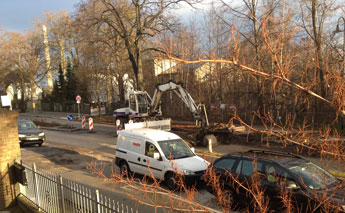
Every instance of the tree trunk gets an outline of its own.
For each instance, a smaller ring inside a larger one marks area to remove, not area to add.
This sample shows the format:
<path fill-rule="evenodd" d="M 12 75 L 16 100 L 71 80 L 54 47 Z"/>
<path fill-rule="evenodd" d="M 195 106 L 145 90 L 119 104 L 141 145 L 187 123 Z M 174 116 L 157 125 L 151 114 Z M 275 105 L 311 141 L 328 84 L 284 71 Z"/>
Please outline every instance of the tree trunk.
<path fill-rule="evenodd" d="M 317 7 L 318 1 L 316 0 L 312 0 L 312 22 L 314 38 L 314 42 L 316 49 L 316 66 L 319 77 L 320 83 L 320 92 L 322 97 L 325 97 L 326 93 L 324 78 L 323 66 L 322 53 L 322 42 L 321 40 L 322 28 L 317 26 Z M 320 26 L 322 26 L 322 23 L 319 23 Z"/>
<path fill-rule="evenodd" d="M 138 67 L 138 78 L 137 80 L 138 90 L 143 91 L 145 90 L 145 86 L 144 79 L 143 70 L 141 54 L 141 49 L 139 49 L 138 56 L 137 55 Z"/>
<path fill-rule="evenodd" d="M 125 92 L 124 85 L 123 76 L 119 74 L 118 81 L 119 95 L 120 101 L 122 104 L 125 100 Z"/>
<path fill-rule="evenodd" d="M 60 60 L 61 66 L 63 73 L 63 74 L 65 77 L 66 79 L 66 68 L 65 55 L 64 44 L 64 40 L 62 39 L 59 40 L 60 54 Z"/>
<path fill-rule="evenodd" d="M 107 110 L 109 114 L 110 111 L 112 101 L 113 103 L 112 96 L 112 84 L 110 70 L 110 64 L 109 64 L 106 69 L 106 82 L 107 98 Z"/>
<path fill-rule="evenodd" d="M 21 95 L 20 108 L 20 112 L 24 112 L 26 111 L 25 100 L 24 98 L 25 94 L 25 83 L 23 77 L 21 80 Z"/>

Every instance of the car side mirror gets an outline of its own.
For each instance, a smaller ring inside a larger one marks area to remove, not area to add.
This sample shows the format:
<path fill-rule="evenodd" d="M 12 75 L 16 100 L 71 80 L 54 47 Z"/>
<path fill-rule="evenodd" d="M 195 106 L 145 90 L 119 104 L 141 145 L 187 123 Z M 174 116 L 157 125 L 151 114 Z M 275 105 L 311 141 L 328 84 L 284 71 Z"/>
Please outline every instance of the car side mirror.
<path fill-rule="evenodd" d="M 193 147 L 191 147 L 191 150 L 194 154 L 195 152 L 195 148 Z"/>
<path fill-rule="evenodd" d="M 160 160 L 160 154 L 158 152 L 154 152 L 153 158 L 156 160 Z"/>
<path fill-rule="evenodd" d="M 297 190 L 301 188 L 293 181 L 287 181 L 287 189 L 293 190 Z"/>

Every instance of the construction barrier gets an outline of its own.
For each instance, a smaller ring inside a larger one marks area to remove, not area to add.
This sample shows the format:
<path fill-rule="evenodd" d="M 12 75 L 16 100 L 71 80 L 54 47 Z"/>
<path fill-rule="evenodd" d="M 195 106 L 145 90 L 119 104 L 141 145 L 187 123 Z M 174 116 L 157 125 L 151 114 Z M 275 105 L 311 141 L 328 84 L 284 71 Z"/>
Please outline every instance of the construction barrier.
<path fill-rule="evenodd" d="M 82 116 L 82 120 L 81 118 L 82 122 L 82 129 L 86 129 L 86 120 L 85 116 Z"/>
<path fill-rule="evenodd" d="M 89 132 L 92 133 L 94 132 L 93 122 L 93 118 L 91 116 L 89 119 Z"/>
<path fill-rule="evenodd" d="M 116 121 L 116 138 L 118 136 L 121 125 L 121 122 L 118 118 Z"/>

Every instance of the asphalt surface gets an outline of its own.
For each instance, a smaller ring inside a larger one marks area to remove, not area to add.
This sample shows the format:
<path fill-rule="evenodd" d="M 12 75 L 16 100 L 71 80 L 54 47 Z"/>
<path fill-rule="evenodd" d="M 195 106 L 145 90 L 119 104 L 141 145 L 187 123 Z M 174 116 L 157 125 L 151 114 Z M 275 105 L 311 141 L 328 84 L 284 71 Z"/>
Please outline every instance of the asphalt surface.
<path fill-rule="evenodd" d="M 118 168 L 113 165 L 114 154 L 115 156 L 116 138 L 114 137 L 116 129 L 114 125 L 94 122 L 95 133 L 90 133 L 86 130 L 81 130 L 81 121 L 67 121 L 67 113 L 27 113 L 19 115 L 22 117 L 49 123 L 56 123 L 62 126 L 73 127 L 72 129 L 61 128 L 57 127 L 43 127 L 47 137 L 47 142 L 45 147 L 22 147 L 23 160 L 42 165 L 43 169 L 47 169 L 60 174 L 64 177 L 79 182 L 86 183 L 92 187 L 103 190 L 111 196 L 127 196 L 126 199 L 130 200 L 127 195 L 133 193 L 133 189 L 125 186 L 117 186 L 110 185 L 101 178 L 95 176 L 86 168 L 90 163 L 95 162 L 103 169 L 105 175 L 108 177 Z M 250 149 L 264 149 L 269 150 L 273 147 L 254 146 L 255 147 L 244 144 L 229 144 L 227 145 L 220 145 L 212 148 L 215 153 L 225 153 L 246 151 Z M 345 174 L 345 166 L 340 162 L 328 159 L 323 159 L 316 157 L 304 156 L 309 160 L 331 171 Z M 203 205 L 212 208 L 216 211 L 221 211 L 221 207 L 217 203 L 216 199 L 202 188 L 196 195 L 196 200 Z M 198 153 L 208 153 L 208 148 L 197 147 Z M 211 161 L 216 157 L 208 154 L 203 157 Z M 275 147 L 283 151 L 285 147 Z M 115 192 L 122 192 L 117 195 L 111 195 Z M 143 212 L 149 212 L 148 209 Z"/>
<path fill-rule="evenodd" d="M 122 200 L 123 202 L 133 206 L 139 202 L 133 200 L 129 198 L 134 195 L 140 200 L 151 200 L 149 195 L 126 185 L 117 184 L 113 184 L 105 180 L 119 169 L 113 163 L 115 155 L 116 139 L 113 132 L 116 128 L 112 125 L 106 124 L 95 124 L 95 133 L 90 133 L 86 130 L 81 130 L 79 122 L 70 122 L 65 120 L 63 116 L 51 116 L 45 117 L 34 115 L 25 115 L 21 114 L 20 116 L 27 119 L 58 123 L 62 125 L 75 125 L 75 129 L 62 129 L 58 127 L 41 127 L 46 134 L 47 140 L 43 147 L 33 146 L 26 146 L 22 147 L 22 160 L 28 164 L 35 163 L 41 170 L 58 174 L 65 178 L 79 183 L 86 184 L 94 189 L 101 189 L 105 195 L 113 198 Z M 214 212 L 221 211 L 221 207 L 217 204 L 216 199 L 201 186 L 194 199 L 202 205 Z M 179 206 L 190 206 L 183 197 L 186 194 L 182 193 L 180 198 L 174 196 L 174 205 Z M 158 202 L 162 202 L 169 206 L 171 202 L 171 194 L 160 191 L 161 197 Z M 106 178 L 99 177 L 86 167 L 96 164 Z M 158 212 L 162 211 L 167 212 L 172 211 L 171 208 L 158 208 Z M 152 212 L 150 208 L 146 209 L 139 206 L 140 212 Z M 160 185 L 166 189 L 164 184 Z M 137 180 L 143 178 L 139 176 Z"/>

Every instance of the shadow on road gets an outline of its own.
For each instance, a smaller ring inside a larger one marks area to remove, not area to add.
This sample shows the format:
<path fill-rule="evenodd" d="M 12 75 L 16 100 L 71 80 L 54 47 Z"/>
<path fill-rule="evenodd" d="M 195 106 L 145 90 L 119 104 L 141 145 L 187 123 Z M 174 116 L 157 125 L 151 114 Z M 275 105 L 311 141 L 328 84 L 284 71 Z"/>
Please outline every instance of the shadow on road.
<path fill-rule="evenodd" d="M 99 160 L 98 158 L 91 156 L 92 153 L 89 155 L 74 150 L 68 149 L 52 146 L 47 145 L 39 147 L 32 145 L 30 146 L 24 146 L 21 148 L 29 151 L 37 153 L 39 155 L 32 156 L 33 158 L 23 160 L 26 163 L 36 163 L 37 166 L 44 167 L 49 166 L 52 164 L 40 163 L 38 162 L 44 162 L 51 161 L 54 165 L 54 169 L 58 169 L 58 167 L 65 168 L 72 170 L 78 170 L 83 171 L 86 175 L 94 176 L 87 168 L 88 165 L 92 163 L 96 163 L 98 168 L 102 168 L 107 176 L 110 176 L 113 169 L 113 161 Z"/>

